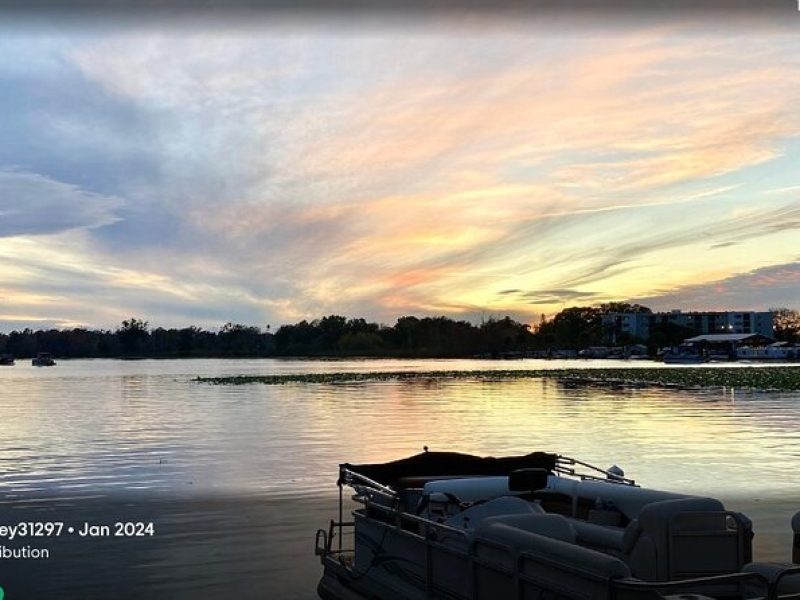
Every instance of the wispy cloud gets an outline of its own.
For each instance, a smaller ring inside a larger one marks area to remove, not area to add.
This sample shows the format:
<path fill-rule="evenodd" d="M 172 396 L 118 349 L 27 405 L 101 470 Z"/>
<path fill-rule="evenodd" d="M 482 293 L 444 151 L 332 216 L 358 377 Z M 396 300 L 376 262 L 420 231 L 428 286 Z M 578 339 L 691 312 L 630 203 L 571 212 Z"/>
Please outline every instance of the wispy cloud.
<path fill-rule="evenodd" d="M 0 247 L 4 313 L 58 322 L 114 323 L 125 312 L 176 322 L 277 322 L 334 311 L 388 320 L 404 312 L 510 313 L 521 318 L 575 304 L 641 296 L 678 298 L 673 291 L 794 260 L 788 239 L 798 231 L 800 216 L 790 194 L 800 186 L 791 174 L 800 138 L 800 50 L 796 37 L 775 28 L 757 37 L 716 35 L 685 26 L 593 28 L 585 24 L 555 35 L 534 25 L 436 28 L 410 23 L 361 32 L 329 26 L 236 27 L 230 24 L 199 30 L 167 26 L 84 32 L 50 41 L 35 33 L 6 41 L 7 55 L 28 55 L 32 70 L 0 59 L 0 80 L 6 84 L 2 106 L 17 116 L 0 148 Z M 764 305 L 765 286 L 750 286 L 750 306 Z"/>
<path fill-rule="evenodd" d="M 5 168 L 0 171 L 0 237 L 52 234 L 72 229 L 82 229 L 95 228 L 113 223 L 120 219 L 115 213 L 124 203 L 122 199 L 106 195 L 98 194 L 75 185 L 60 182 L 38 174 Z"/>
<path fill-rule="evenodd" d="M 762 193 L 769 194 L 782 194 L 789 193 L 800 192 L 800 185 L 792 185 L 794 186 L 789 186 L 778 188 L 766 190 Z"/>

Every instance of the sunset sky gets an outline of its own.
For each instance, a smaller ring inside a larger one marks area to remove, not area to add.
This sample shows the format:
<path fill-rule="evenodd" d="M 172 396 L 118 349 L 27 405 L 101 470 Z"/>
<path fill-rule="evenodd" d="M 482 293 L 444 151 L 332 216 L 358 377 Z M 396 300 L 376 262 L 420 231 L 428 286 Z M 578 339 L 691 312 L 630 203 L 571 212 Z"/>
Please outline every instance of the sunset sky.
<path fill-rule="evenodd" d="M 112 327 L 131 315 L 165 326 L 286 323 L 333 313 L 392 323 L 400 315 L 445 315 L 473 320 L 507 314 L 530 323 L 569 306 L 630 299 L 657 309 L 755 309 L 800 304 L 800 17 L 790 13 L 785 25 L 712 24 L 708 19 L 597 21 L 561 18 L 461 19 L 453 14 L 434 19 L 264 19 L 249 24 L 234 19 L 180 23 L 2 21 L 0 31 L 0 332 L 23 327 Z"/>

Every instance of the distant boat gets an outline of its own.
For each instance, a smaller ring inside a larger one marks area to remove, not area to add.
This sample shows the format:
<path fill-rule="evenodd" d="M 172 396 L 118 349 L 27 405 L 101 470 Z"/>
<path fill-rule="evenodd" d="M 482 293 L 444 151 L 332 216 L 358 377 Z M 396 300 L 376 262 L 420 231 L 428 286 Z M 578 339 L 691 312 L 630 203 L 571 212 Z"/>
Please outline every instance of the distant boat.
<path fill-rule="evenodd" d="M 10 354 L 2 354 L 0 357 L 0 365 L 5 366 L 13 366 L 15 363 L 15 357 Z"/>
<path fill-rule="evenodd" d="M 674 353 L 668 352 L 663 355 L 663 362 L 666 364 L 698 364 L 708 362 L 708 358 L 703 356 L 698 353 L 687 353 L 689 352 Z"/>
<path fill-rule="evenodd" d="M 36 357 L 32 359 L 32 366 L 55 366 L 56 364 L 50 353 L 39 352 Z"/>
<path fill-rule="evenodd" d="M 706 358 L 698 355 L 665 355 L 663 363 L 668 364 L 700 364 L 706 362 L 708 362 Z"/>
<path fill-rule="evenodd" d="M 709 358 L 708 356 L 700 352 L 700 350 L 691 344 L 681 344 L 680 346 L 668 348 L 663 354 L 662 358 L 664 363 L 669 364 L 698 364 L 708 362 Z"/>

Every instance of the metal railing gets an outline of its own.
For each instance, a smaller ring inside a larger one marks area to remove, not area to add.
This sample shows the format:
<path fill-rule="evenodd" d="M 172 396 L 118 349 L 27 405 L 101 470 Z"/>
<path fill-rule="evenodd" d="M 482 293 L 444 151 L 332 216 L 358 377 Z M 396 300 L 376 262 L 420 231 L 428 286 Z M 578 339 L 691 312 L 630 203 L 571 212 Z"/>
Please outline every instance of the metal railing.
<path fill-rule="evenodd" d="M 739 586 L 742 597 L 741 586 L 746 583 L 756 583 L 762 587 L 766 593 L 761 597 L 751 597 L 747 600 L 771 600 L 776 597 L 772 595 L 772 586 L 763 574 L 752 572 L 735 573 L 663 582 L 656 582 L 627 579 L 615 579 L 611 581 L 612 599 L 617 599 L 622 591 L 643 592 L 663 592 L 674 593 L 683 591 L 697 593 L 697 590 L 710 586 L 717 586 L 731 584 Z"/>
<path fill-rule="evenodd" d="M 561 455 L 557 455 L 554 471 L 559 474 L 577 477 L 583 480 L 588 480 L 609 481 L 634 486 L 636 485 L 635 480 L 623 476 L 613 472 L 573 458 Z M 577 465 L 590 470 L 590 473 L 583 473 L 574 468 Z"/>

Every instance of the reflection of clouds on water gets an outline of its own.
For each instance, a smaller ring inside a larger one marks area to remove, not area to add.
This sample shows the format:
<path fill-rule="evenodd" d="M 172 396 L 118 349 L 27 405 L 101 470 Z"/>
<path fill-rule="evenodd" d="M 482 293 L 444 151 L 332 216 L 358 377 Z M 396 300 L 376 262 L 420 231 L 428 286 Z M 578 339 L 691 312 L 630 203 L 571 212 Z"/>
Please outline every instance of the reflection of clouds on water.
<path fill-rule="evenodd" d="M 287 561 L 307 560 L 310 536 L 333 514 L 337 464 L 391 460 L 418 452 L 424 447 L 496 456 L 548 449 L 605 467 L 616 463 L 643 486 L 715 496 L 754 518 L 761 558 L 776 560 L 788 558 L 789 523 L 800 481 L 797 469 L 800 396 L 794 393 L 751 393 L 737 390 L 734 401 L 719 388 L 698 391 L 570 385 L 547 379 L 414 379 L 356 383 L 216 386 L 194 382 L 195 376 L 350 371 L 505 369 L 576 366 L 574 361 L 359 360 L 333 361 L 254 360 L 73 360 L 46 371 L 21 364 L 0 372 L 4 424 L 0 447 L 0 487 L 5 505 L 59 494 L 83 498 L 94 496 L 110 501 L 123 495 L 191 500 L 234 495 L 288 502 L 279 520 L 266 513 L 258 539 L 248 538 L 241 512 L 165 511 L 192 534 L 163 538 L 164 545 L 153 546 L 152 565 L 179 564 L 171 577 L 187 577 L 198 569 L 214 582 L 238 554 L 227 547 L 238 539 L 252 545 L 255 563 L 241 563 L 244 580 L 261 577 L 258 568 L 293 569 Z M 290 500 L 319 498 L 321 505 L 306 509 Z M 201 522 L 207 515 L 215 537 L 203 537 Z M 169 584 L 156 571 L 151 571 L 153 585 Z M 109 561 L 117 560 L 124 548 L 109 549 Z M 623 366 L 622 362 L 594 361 L 586 365 Z M 216 567 L 207 566 L 218 550 L 224 553 Z M 276 578 L 289 587 L 308 583 Z M 224 523 L 235 523 L 228 533 L 220 531 Z M 260 556 L 273 557 L 266 568 Z"/>

